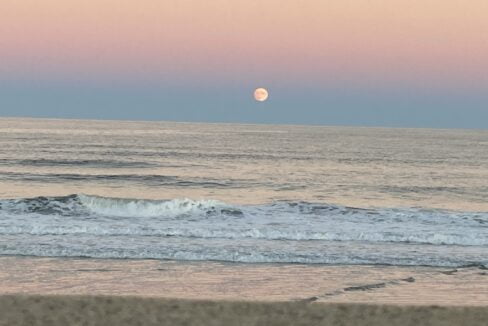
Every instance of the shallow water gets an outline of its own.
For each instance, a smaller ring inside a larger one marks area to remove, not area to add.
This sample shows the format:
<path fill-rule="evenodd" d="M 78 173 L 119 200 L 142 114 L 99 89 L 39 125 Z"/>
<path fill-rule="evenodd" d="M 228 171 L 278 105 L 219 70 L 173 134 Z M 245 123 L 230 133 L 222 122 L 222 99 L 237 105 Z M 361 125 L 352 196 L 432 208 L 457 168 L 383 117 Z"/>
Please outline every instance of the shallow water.
<path fill-rule="evenodd" d="M 456 269 L 427 267 L 310 265 L 298 264 L 250 264 L 207 262 L 188 262 L 144 260 L 8 257 L 0 257 L 0 294 L 18 293 L 48 295 L 57 294 L 114 295 L 213 300 L 256 301 L 297 301 L 326 303 L 338 302 L 399 305 L 488 306 L 488 274 L 486 270 L 474 267 Z"/>
<path fill-rule="evenodd" d="M 297 262 L 304 263 L 456 266 L 488 264 L 488 131 L 246 125 L 14 119 L 0 119 L 0 255 L 17 255 L 120 258 L 149 258 L 187 260 L 215 260 L 239 262 Z"/>

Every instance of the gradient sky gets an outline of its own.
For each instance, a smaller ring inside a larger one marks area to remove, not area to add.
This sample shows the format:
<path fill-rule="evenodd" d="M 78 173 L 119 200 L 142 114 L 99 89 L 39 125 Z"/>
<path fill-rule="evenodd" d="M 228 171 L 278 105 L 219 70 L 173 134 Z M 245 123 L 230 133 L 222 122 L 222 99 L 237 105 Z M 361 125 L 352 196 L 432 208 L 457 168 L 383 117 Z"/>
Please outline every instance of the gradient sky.
<path fill-rule="evenodd" d="M 488 128 L 488 1 L 484 0 L 258 0 L 0 0 L 0 116 L 236 122 L 282 123 L 340 125 Z M 252 96 L 254 87 L 268 87 L 270 99 L 260 104 Z"/>

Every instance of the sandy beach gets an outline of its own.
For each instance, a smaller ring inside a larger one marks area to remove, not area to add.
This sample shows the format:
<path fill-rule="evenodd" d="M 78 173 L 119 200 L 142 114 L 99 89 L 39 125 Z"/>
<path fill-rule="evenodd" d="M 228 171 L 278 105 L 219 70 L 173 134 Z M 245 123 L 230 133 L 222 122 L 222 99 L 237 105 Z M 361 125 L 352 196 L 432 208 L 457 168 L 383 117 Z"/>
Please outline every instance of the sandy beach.
<path fill-rule="evenodd" d="M 406 307 L 378 305 L 352 304 L 329 304 L 294 302 L 275 303 L 265 302 L 198 301 L 176 300 L 153 298 L 110 296 L 8 296 L 0 296 L 0 325 L 10 326 L 19 325 L 156 325 L 325 325 L 417 325 L 485 325 L 488 317 L 488 309 L 480 307 L 449 307 L 427 306 Z"/>

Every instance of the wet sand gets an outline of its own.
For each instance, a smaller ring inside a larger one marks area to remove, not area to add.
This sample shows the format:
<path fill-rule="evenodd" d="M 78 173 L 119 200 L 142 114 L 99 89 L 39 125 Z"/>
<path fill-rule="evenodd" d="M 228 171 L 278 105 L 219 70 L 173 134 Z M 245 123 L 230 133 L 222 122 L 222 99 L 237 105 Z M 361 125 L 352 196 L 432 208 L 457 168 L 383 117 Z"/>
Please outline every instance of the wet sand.
<path fill-rule="evenodd" d="M 488 272 L 484 267 L 476 266 L 461 268 L 405 267 L 383 266 L 339 266 L 284 264 L 242 264 L 211 262 L 185 262 L 150 260 L 129 260 L 64 258 L 0 257 L 0 325 L 303 325 L 460 325 L 485 325 L 488 318 Z"/>
<path fill-rule="evenodd" d="M 380 266 L 342 266 L 287 264 L 247 264 L 208 262 L 184 262 L 176 261 L 64 258 L 0 257 L 0 294 L 75 295 L 114 295 L 206 300 L 271 301 L 303 301 L 345 303 L 364 303 L 398 305 L 488 306 L 488 271 L 481 267 L 450 268 Z"/>

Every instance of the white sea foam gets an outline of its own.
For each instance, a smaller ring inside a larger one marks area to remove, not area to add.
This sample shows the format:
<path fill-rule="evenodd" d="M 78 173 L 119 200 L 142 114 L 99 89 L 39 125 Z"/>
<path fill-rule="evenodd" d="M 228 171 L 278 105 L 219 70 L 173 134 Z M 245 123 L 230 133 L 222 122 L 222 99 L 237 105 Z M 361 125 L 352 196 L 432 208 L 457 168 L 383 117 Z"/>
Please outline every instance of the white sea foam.
<path fill-rule="evenodd" d="M 156 217 L 160 216 L 171 217 L 187 214 L 200 214 L 212 211 L 218 211 L 230 206 L 216 200 L 204 200 L 176 199 L 163 201 L 151 200 L 123 199 L 99 197 L 99 196 L 78 195 L 81 204 L 90 211 L 97 214 L 112 216 L 127 217 Z"/>
<path fill-rule="evenodd" d="M 242 239 L 283 240 L 298 241 L 355 241 L 405 243 L 410 243 L 440 245 L 483 246 L 488 246 L 488 240 L 485 233 L 478 232 L 466 235 L 438 234 L 433 233 L 417 234 L 392 234 L 381 230 L 365 232 L 319 232 L 284 230 L 274 230 L 269 228 L 253 229 L 228 228 L 224 229 L 206 228 L 180 228 L 176 227 L 168 228 L 154 228 L 134 225 L 129 227 L 122 226 L 68 225 L 40 225 L 36 222 L 29 225 L 0 226 L 0 234 L 9 235 L 19 235 L 23 234 L 38 235 L 81 235 L 104 236 L 142 236 L 204 238 L 210 239 L 214 238 L 235 240 Z"/>
<path fill-rule="evenodd" d="M 251 263 L 295 263 L 318 264 L 366 264 L 444 266 L 459 266 L 472 265 L 487 266 L 488 260 L 484 255 L 472 250 L 464 251 L 462 255 L 452 253 L 448 255 L 443 251 L 430 248 L 428 255 L 422 253 L 419 246 L 399 248 L 392 247 L 388 251 L 377 246 L 353 248 L 354 244 L 340 245 L 316 246 L 314 251 L 307 248 L 298 248 L 293 245 L 283 245 L 279 247 L 260 242 L 254 246 L 250 246 L 245 243 L 239 247 L 220 243 L 212 243 L 205 245 L 189 242 L 175 244 L 174 242 L 167 245 L 155 242 L 150 246 L 143 242 L 135 245 L 124 238 L 114 240 L 99 239 L 97 247 L 83 245 L 84 238 L 77 239 L 68 243 L 57 240 L 39 245 L 19 245 L 3 244 L 0 239 L 0 251 L 5 255 L 25 255 L 49 257 L 81 257 L 135 259 L 165 259 L 191 261 L 197 261 L 206 260 Z"/>
<path fill-rule="evenodd" d="M 280 202 L 262 205 L 233 205 L 214 200 L 192 200 L 188 199 L 152 200 L 109 198 L 85 195 L 73 195 L 64 197 L 43 197 L 0 201 L 0 254 L 4 254 L 67 255 L 77 255 L 137 258 L 202 259 L 258 262 L 371 263 L 395 263 L 401 260 L 405 264 L 439 264 L 443 260 L 469 263 L 488 260 L 488 213 L 479 213 L 408 209 L 360 209 L 333 205 L 298 202 Z M 273 247 L 266 251 L 265 246 Z M 198 245 L 190 245 L 196 241 Z"/>

